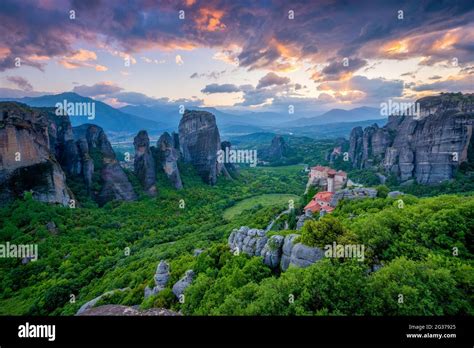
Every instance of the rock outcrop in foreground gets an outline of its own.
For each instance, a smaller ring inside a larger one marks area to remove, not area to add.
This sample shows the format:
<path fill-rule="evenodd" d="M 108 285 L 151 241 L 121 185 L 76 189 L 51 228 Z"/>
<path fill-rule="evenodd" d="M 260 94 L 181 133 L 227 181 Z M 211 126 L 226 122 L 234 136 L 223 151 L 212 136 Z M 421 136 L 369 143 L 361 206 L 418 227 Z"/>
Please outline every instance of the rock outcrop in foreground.
<path fill-rule="evenodd" d="M 217 181 L 217 177 L 221 172 L 222 168 L 222 164 L 218 163 L 217 158 L 218 151 L 221 149 L 221 144 L 219 132 L 214 115 L 205 111 L 192 111 L 186 110 L 179 124 L 179 142 L 184 161 L 193 165 L 205 182 L 214 185 Z"/>
<path fill-rule="evenodd" d="M 67 205 L 73 196 L 66 184 L 66 177 L 59 163 L 54 155 L 54 148 L 51 148 L 49 132 L 50 119 L 48 111 L 30 108 L 23 104 L 6 102 L 8 103 L 0 103 L 0 204 L 4 204 L 22 196 L 25 191 L 30 191 L 35 199 L 43 202 Z"/>
<path fill-rule="evenodd" d="M 152 308 L 144 310 L 140 310 L 137 305 L 133 307 L 121 305 L 109 304 L 91 308 L 78 315 L 81 316 L 180 316 L 181 314 L 165 308 Z"/>
<path fill-rule="evenodd" d="M 406 116 L 390 116 L 387 125 L 381 128 L 375 125 L 363 129 L 359 126 L 351 131 L 349 155 L 354 168 L 375 168 L 389 174 L 394 174 L 402 183 L 413 179 L 422 184 L 435 184 L 452 178 L 456 169 L 461 163 L 469 161 L 468 151 L 474 147 L 470 145 L 473 140 L 474 102 L 474 94 L 443 94 L 439 96 L 421 98 L 417 102 L 420 106 L 420 117 Z"/>
<path fill-rule="evenodd" d="M 280 235 L 274 235 L 268 238 L 263 230 L 255 229 L 250 229 L 243 225 L 240 229 L 234 229 L 228 239 L 228 244 L 232 252 L 243 252 L 250 256 L 259 256 L 263 257 L 263 262 L 268 266 L 275 269 L 279 266 L 283 272 L 290 266 L 300 267 L 302 268 L 307 267 L 320 260 L 324 257 L 324 252 L 321 248 L 307 246 L 300 243 L 294 243 L 295 239 L 300 235 L 296 234 L 291 234 L 284 237 Z"/>
<path fill-rule="evenodd" d="M 156 183 L 156 171 L 155 160 L 151 153 L 150 146 L 150 142 L 148 134 L 145 130 L 141 130 L 134 139 L 135 156 L 134 161 L 134 171 L 142 186 L 146 193 L 150 196 L 156 196 L 157 192 Z"/>

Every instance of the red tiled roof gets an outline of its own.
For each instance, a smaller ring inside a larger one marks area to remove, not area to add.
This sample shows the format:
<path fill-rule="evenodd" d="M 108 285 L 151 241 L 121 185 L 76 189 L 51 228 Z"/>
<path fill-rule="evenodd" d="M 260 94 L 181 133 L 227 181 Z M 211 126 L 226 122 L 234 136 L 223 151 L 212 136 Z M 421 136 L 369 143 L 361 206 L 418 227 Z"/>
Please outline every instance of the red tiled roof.
<path fill-rule="evenodd" d="M 310 210 L 314 213 L 315 212 L 320 210 L 321 208 L 321 207 L 315 200 L 311 200 L 304 208 L 305 211 Z"/>
<path fill-rule="evenodd" d="M 335 208 L 328 206 L 322 206 L 317 202 L 319 201 L 326 202 L 324 203 L 329 203 L 334 193 L 326 191 L 321 191 L 323 192 L 318 192 L 313 198 L 304 208 L 305 212 L 307 210 L 311 210 L 313 213 L 322 210 L 324 210 L 328 212 L 330 212 Z"/>
<path fill-rule="evenodd" d="M 310 170 L 314 170 L 324 172 L 328 171 L 331 168 L 327 167 L 318 165 L 310 168 L 312 169 Z"/>
<path fill-rule="evenodd" d="M 313 198 L 313 199 L 317 199 L 325 202 L 329 202 L 331 199 L 334 193 L 327 191 L 321 191 L 323 192 L 318 192 Z"/>

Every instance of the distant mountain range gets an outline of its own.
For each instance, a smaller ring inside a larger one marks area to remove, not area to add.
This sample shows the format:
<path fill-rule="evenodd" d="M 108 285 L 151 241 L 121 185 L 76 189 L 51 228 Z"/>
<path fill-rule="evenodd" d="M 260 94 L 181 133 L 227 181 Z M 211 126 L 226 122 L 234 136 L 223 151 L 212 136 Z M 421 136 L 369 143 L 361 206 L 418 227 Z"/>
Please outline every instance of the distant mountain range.
<path fill-rule="evenodd" d="M 332 109 L 326 112 L 321 115 L 314 117 L 303 118 L 299 118 L 293 121 L 283 123 L 278 126 L 288 127 L 309 126 L 327 124 L 347 122 L 353 122 L 369 120 L 379 120 L 383 118 L 380 113 L 380 109 L 376 108 L 363 106 L 364 107 L 360 107 L 348 110 L 338 109 Z"/>
<path fill-rule="evenodd" d="M 224 136 L 231 136 L 262 132 L 271 132 L 310 136 L 317 138 L 347 136 L 352 128 L 356 126 L 368 126 L 375 120 L 379 123 L 385 123 L 377 108 L 361 107 L 350 110 L 334 109 L 316 117 L 300 118 L 291 118 L 296 116 L 285 113 L 269 112 L 224 111 L 210 107 L 190 107 L 190 109 L 208 111 L 215 115 L 217 124 Z M 101 127 L 113 138 L 122 137 L 128 137 L 143 129 L 148 131 L 152 135 L 158 135 L 165 131 L 176 131 L 181 117 L 178 104 L 159 104 L 151 106 L 143 105 L 130 105 L 117 109 L 103 102 L 69 92 L 60 94 L 18 98 L 0 98 L 0 101 L 17 101 L 35 107 L 54 107 L 56 103 L 65 101 L 75 103 L 95 103 L 95 118 L 91 120 L 84 115 L 70 116 L 72 127 L 88 123 L 92 123 Z M 330 125 L 321 129 L 320 125 Z"/>
<path fill-rule="evenodd" d="M 167 126 L 158 122 L 128 114 L 112 107 L 107 104 L 87 97 L 83 97 L 75 93 L 62 93 L 55 95 L 48 95 L 37 97 L 11 98 L 0 98 L 0 101 L 15 101 L 23 103 L 33 107 L 54 107 L 56 103 L 61 103 L 65 100 L 68 102 L 76 103 L 80 102 L 95 103 L 95 119 L 90 119 L 86 116 L 70 116 L 71 123 L 73 127 L 88 123 L 96 124 L 101 127 L 107 132 L 129 133 L 133 132 L 135 133 L 142 129 L 146 129 L 152 131 L 166 128 Z"/>
<path fill-rule="evenodd" d="M 249 112 L 236 114 L 222 111 L 212 107 L 191 107 L 190 109 L 210 112 L 215 115 L 218 127 L 222 128 L 230 126 L 269 126 L 288 121 L 290 119 L 289 115 L 282 114 L 274 112 Z M 143 118 L 160 122 L 170 128 L 176 129 L 179 123 L 181 116 L 179 113 L 179 105 L 175 104 L 161 104 L 153 106 L 137 105 L 130 105 L 120 108 L 121 111 Z"/>

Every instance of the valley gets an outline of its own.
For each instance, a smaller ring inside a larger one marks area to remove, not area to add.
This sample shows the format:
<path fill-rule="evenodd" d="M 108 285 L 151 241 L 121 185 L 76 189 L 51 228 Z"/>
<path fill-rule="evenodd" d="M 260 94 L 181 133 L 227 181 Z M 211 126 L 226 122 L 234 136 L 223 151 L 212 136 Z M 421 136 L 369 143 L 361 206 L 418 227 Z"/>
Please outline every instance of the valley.
<path fill-rule="evenodd" d="M 167 315 L 469 315 L 473 313 L 473 303 L 468 290 L 472 288 L 474 232 L 474 186 L 471 174 L 472 144 L 465 131 L 453 132 L 458 148 L 466 149 L 459 163 L 444 163 L 451 166 L 443 183 L 427 185 L 416 169 L 398 176 L 392 167 L 403 163 L 392 158 L 387 172 L 383 164 L 397 138 L 380 138 L 379 133 L 406 137 L 405 127 L 392 127 L 392 134 L 384 128 L 368 127 L 360 136 L 318 140 L 306 137 L 268 133 L 254 133 L 222 140 L 214 116 L 208 112 L 187 110 L 181 120 L 177 132 L 165 133 L 153 141 L 144 129 L 134 136 L 133 143 L 112 145 L 102 128 L 88 124 L 72 127 L 67 118 L 56 118 L 48 108 L 33 108 L 10 102 L 1 104 L 2 114 L 2 204 L 0 208 L 0 239 L 14 245 L 37 245 L 37 259 L 1 258 L 0 263 L 0 315 L 93 315 L 97 313 L 160 313 Z M 221 163 L 218 159 L 219 150 L 230 148 L 257 150 L 259 162 L 256 167 L 243 163 Z M 455 117 L 472 121 L 471 104 L 465 102 Z M 426 117 L 452 117 L 449 107 Z M 14 161 L 16 145 L 24 155 L 22 161 Z M 431 145 L 436 148 L 445 141 L 436 137 Z M 317 201 L 329 194 L 338 200 Z M 405 298 L 402 306 L 397 302 L 400 294 Z M 461 131 L 469 122 L 455 125 Z M 424 149 L 414 142 L 414 152 Z M 317 209 L 308 202 L 322 204 Z M 14 133 L 17 142 L 8 141 Z M 379 142 L 388 147 L 380 151 Z M 335 248 L 330 257 L 324 254 Z"/>

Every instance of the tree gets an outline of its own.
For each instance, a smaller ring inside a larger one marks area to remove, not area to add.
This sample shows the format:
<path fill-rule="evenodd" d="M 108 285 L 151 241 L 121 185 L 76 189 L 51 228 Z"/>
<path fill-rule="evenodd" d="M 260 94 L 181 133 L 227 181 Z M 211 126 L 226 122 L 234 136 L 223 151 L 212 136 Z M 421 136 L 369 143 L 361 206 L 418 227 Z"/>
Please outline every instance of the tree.
<path fill-rule="evenodd" d="M 327 215 L 317 221 L 310 221 L 306 222 L 302 229 L 301 240 L 302 243 L 309 246 L 316 246 L 322 248 L 326 245 L 331 244 L 337 240 L 341 236 L 346 232 L 346 230 L 339 220 L 335 217 L 331 215 Z"/>

